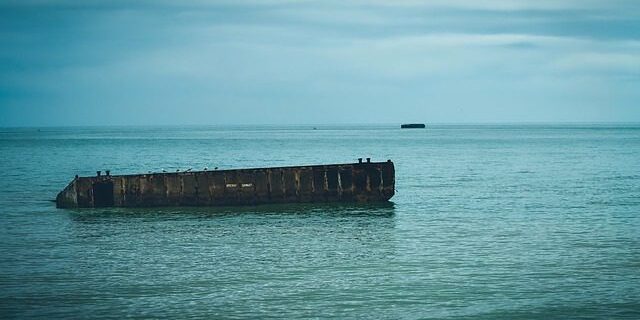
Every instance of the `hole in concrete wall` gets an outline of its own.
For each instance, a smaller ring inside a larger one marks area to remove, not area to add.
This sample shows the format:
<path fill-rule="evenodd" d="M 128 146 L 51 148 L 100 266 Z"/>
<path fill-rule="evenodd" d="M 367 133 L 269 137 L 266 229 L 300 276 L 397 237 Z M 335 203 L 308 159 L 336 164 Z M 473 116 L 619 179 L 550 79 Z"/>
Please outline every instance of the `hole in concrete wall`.
<path fill-rule="evenodd" d="M 93 187 L 94 207 L 109 207 L 114 205 L 113 185 L 113 181 L 102 181 L 94 184 Z"/>

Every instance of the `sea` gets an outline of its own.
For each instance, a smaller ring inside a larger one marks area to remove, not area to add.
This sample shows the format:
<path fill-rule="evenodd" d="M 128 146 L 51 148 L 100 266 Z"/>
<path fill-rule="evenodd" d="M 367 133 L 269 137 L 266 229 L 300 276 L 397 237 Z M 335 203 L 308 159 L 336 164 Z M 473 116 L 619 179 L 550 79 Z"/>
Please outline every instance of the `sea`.
<path fill-rule="evenodd" d="M 428 125 L 426 129 L 400 129 L 398 125 L 200 126 L 0 128 L 0 319 L 98 318 L 329 319 L 640 319 L 640 124 L 515 124 L 511 125 Z M 108 169 L 112 175 L 210 168 L 224 169 L 356 162 L 369 156 L 373 161 L 393 160 L 396 170 L 396 194 L 388 204 L 294 204 L 241 207 L 57 209 L 51 200 L 77 175 L 90 176 Z"/>

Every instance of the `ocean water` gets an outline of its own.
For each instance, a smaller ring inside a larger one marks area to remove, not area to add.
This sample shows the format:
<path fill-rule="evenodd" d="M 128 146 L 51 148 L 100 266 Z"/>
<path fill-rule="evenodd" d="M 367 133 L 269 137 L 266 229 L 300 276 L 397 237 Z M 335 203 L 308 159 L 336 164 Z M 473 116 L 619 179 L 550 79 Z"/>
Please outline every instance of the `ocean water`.
<path fill-rule="evenodd" d="M 0 139 L 0 318 L 111 318 L 134 317 L 169 318 L 272 318 L 505 319 L 640 319 L 640 125 L 431 126 L 425 130 L 403 130 L 390 126 L 313 126 L 213 127 L 142 127 L 1 129 Z M 229 208 L 102 209 L 58 210 L 50 200 L 76 175 L 94 175 L 96 170 L 110 169 L 115 174 L 208 167 L 233 168 L 353 162 L 360 157 L 370 157 L 375 161 L 393 160 L 396 166 L 396 195 L 388 205 L 302 204 Z"/>

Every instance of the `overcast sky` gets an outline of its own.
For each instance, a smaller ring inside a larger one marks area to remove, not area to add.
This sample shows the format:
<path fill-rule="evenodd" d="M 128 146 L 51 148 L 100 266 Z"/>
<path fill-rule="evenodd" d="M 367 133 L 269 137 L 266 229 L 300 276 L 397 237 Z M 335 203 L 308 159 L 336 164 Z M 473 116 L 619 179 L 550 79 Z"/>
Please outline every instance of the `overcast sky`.
<path fill-rule="evenodd" d="M 369 1 L 288 1 L 284 0 L 248 1 L 94 1 L 0 0 L 0 126 L 127 125 L 182 124 L 305 124 L 421 122 L 430 123 L 557 122 L 640 122 L 640 0 L 556 0 L 514 1 L 499 0 Z"/>

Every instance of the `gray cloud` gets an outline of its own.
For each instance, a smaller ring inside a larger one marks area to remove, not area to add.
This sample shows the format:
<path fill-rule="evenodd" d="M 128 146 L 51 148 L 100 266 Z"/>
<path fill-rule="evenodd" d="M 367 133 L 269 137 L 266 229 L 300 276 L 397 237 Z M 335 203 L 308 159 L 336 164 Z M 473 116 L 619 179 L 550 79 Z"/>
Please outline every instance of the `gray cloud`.
<path fill-rule="evenodd" d="M 565 121 L 640 121 L 640 112 L 635 106 L 640 68 L 640 25 L 636 1 L 490 1 L 399 1 L 390 6 L 388 1 L 190 1 L 177 3 L 166 1 L 83 1 L 4 1 L 0 6 L 0 100 L 0 125 L 131 124 L 182 123 L 215 124 L 268 123 L 398 122 L 418 118 L 428 122 Z"/>

